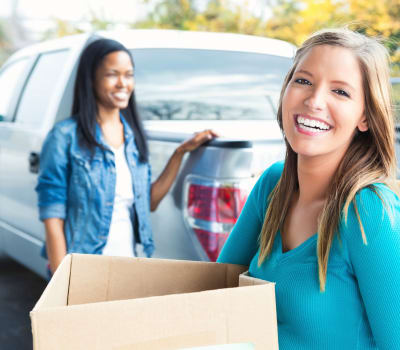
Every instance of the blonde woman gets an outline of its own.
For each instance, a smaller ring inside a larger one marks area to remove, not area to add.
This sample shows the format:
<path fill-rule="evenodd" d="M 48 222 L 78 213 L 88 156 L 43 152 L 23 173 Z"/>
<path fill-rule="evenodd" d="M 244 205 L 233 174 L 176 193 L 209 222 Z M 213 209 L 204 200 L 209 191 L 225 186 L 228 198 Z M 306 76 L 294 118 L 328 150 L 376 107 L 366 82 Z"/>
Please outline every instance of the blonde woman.
<path fill-rule="evenodd" d="M 308 39 L 297 52 L 293 65 L 283 85 L 278 113 L 278 121 L 284 134 L 287 147 L 285 162 L 275 164 L 265 171 L 253 189 L 239 219 L 217 261 L 247 265 L 252 276 L 276 282 L 276 300 L 280 349 L 400 349 L 400 201 L 397 195 L 393 116 L 391 106 L 387 51 L 377 41 L 346 29 L 320 31 Z"/>

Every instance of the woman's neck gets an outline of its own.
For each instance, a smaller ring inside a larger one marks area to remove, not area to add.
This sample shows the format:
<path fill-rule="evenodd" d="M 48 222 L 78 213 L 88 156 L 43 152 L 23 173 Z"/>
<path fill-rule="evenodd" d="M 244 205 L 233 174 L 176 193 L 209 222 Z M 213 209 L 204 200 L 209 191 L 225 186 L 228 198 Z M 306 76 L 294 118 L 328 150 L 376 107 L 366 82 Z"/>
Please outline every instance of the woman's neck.
<path fill-rule="evenodd" d="M 298 155 L 298 160 L 297 167 L 299 187 L 299 192 L 298 201 L 306 204 L 317 201 L 326 201 L 327 192 L 341 160 L 336 158 L 326 159 L 330 157 L 306 157 Z"/>
<path fill-rule="evenodd" d="M 121 123 L 120 122 L 120 112 L 118 108 L 114 109 L 107 109 L 101 106 L 98 106 L 97 121 L 98 122 L 100 126 L 107 124 Z"/>

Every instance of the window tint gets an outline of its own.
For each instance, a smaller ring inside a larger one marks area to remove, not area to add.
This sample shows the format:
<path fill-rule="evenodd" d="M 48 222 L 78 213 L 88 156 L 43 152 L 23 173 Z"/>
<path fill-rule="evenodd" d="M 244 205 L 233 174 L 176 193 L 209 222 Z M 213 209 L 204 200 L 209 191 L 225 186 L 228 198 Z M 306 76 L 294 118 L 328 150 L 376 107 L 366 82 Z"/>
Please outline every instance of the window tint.
<path fill-rule="evenodd" d="M 15 94 L 15 90 L 18 86 L 19 81 L 27 66 L 29 60 L 28 58 L 24 58 L 11 63 L 4 67 L 0 72 L 0 121 L 11 121 L 13 117 L 12 113 L 10 110 L 10 105 L 12 98 Z"/>
<path fill-rule="evenodd" d="M 66 50 L 42 54 L 39 58 L 30 77 L 22 96 L 22 98 L 17 113 L 16 121 L 20 123 L 28 124 L 33 126 L 40 125 L 47 110 L 58 80 L 66 59 L 68 51 Z"/>
<path fill-rule="evenodd" d="M 275 119 L 280 90 L 285 76 L 291 65 L 291 59 L 265 54 L 211 50 L 181 49 L 135 49 L 131 51 L 135 62 L 135 92 L 141 117 L 146 120 L 242 120 Z"/>

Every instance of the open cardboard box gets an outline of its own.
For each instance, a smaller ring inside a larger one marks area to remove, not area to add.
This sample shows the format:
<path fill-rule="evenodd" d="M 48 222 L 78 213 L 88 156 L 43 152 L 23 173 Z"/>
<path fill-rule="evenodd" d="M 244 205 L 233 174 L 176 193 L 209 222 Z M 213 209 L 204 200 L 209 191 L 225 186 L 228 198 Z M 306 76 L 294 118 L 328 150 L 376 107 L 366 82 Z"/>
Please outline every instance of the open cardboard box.
<path fill-rule="evenodd" d="M 65 257 L 31 313 L 34 350 L 57 349 L 79 349 L 148 350 L 159 349 L 166 350 L 224 344 L 244 344 L 243 348 L 268 349 L 278 349 L 278 344 L 274 284 L 246 276 L 244 266 L 203 262 L 136 258 L 109 257 L 96 255 L 71 254 Z"/>

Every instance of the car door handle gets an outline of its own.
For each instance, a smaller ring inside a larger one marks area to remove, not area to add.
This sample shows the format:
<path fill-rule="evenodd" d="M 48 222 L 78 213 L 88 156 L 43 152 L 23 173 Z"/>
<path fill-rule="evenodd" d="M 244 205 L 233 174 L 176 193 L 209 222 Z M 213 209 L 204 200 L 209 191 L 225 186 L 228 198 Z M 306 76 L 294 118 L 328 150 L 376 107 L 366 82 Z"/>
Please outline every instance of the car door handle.
<path fill-rule="evenodd" d="M 31 152 L 29 155 L 29 171 L 32 173 L 37 174 L 39 171 L 40 158 L 38 153 L 34 152 Z"/>

